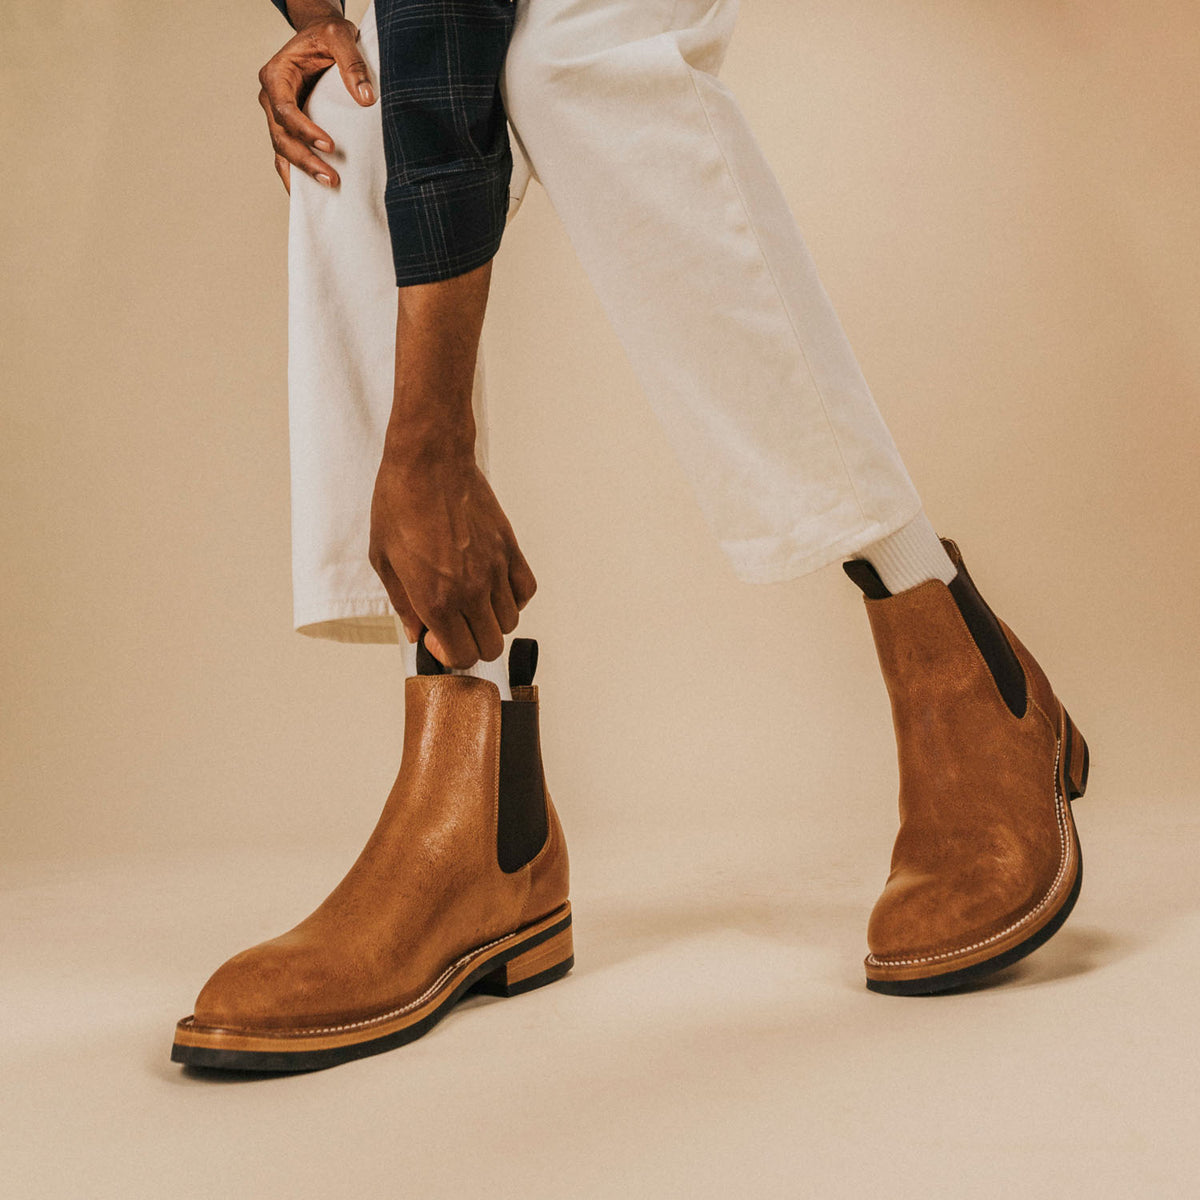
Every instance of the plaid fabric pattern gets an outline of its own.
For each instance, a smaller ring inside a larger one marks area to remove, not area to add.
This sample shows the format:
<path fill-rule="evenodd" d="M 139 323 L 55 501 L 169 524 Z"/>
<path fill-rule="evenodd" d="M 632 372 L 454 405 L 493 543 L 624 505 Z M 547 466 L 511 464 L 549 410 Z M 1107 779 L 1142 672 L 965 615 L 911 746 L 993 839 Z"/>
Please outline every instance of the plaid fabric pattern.
<path fill-rule="evenodd" d="M 434 282 L 461 274 L 487 263 L 497 252 L 505 226 L 512 158 L 499 82 L 515 18 L 515 0 L 374 0 L 380 55 L 380 97 L 387 182 L 384 196 L 398 287 Z M 286 0 L 272 1 L 286 16 Z"/>

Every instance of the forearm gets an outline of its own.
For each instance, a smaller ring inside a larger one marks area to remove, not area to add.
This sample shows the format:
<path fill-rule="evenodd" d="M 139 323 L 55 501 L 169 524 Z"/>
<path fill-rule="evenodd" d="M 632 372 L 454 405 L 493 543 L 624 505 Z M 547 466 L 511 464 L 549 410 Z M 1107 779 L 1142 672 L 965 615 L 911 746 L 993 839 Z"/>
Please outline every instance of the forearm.
<path fill-rule="evenodd" d="M 384 445 L 384 460 L 419 466 L 452 461 L 473 462 L 476 429 L 471 404 L 477 355 L 490 284 L 491 263 L 446 280 L 398 289 L 394 397 Z"/>
<path fill-rule="evenodd" d="M 538 586 L 507 519 L 474 456 L 475 426 L 471 403 L 475 368 L 491 273 L 491 262 L 451 279 L 400 288 L 398 302 L 394 401 L 372 499 L 369 559 L 381 579 L 411 641 L 416 641 L 423 625 L 428 629 L 424 644 L 446 666 L 466 669 L 481 658 L 491 662 L 503 652 L 505 635 L 517 627 L 519 612 Z"/>

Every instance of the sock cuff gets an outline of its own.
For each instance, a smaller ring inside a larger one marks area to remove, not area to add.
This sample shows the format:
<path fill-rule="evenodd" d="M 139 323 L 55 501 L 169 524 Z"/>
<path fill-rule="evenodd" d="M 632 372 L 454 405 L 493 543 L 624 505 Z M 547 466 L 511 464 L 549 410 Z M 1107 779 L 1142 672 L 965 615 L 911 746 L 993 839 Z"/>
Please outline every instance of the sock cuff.
<path fill-rule="evenodd" d="M 906 590 L 930 579 L 938 579 L 949 585 L 958 570 L 947 554 L 923 509 L 914 519 L 889 536 L 864 548 L 858 555 L 868 560 L 875 568 L 888 590 L 894 594 Z"/>
<path fill-rule="evenodd" d="M 508 661 L 509 639 L 506 636 L 504 650 L 499 657 L 491 662 L 480 661 L 472 667 L 465 669 L 452 669 L 450 674 L 469 675 L 489 680 L 497 686 L 502 700 L 511 700 L 512 696 L 508 680 Z M 417 645 L 408 642 L 398 615 L 393 614 L 396 625 L 406 676 L 418 675 L 417 660 Z"/>

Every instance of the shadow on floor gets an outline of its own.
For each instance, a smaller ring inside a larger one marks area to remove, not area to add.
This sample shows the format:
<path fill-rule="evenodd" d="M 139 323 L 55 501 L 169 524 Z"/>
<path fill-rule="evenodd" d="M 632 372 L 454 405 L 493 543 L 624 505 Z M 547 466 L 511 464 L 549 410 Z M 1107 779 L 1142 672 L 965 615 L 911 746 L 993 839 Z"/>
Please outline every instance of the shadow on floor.
<path fill-rule="evenodd" d="M 999 988 L 1026 988 L 1037 987 L 1090 973 L 1118 961 L 1138 946 L 1135 940 L 1092 927 L 1072 927 L 1068 925 L 1062 929 L 1047 943 L 1024 959 L 975 983 L 948 993 L 959 995 Z"/>

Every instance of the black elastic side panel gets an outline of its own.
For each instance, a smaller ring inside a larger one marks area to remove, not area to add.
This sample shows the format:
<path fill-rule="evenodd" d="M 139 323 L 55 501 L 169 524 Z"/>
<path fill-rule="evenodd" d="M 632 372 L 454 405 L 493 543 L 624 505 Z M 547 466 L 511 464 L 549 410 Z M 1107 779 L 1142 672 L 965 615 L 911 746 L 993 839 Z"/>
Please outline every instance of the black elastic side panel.
<path fill-rule="evenodd" d="M 428 631 L 426 627 L 422 626 L 416 650 L 416 656 L 417 674 L 422 675 L 440 675 L 448 673 L 448 668 L 432 655 L 425 645 L 425 635 Z"/>
<path fill-rule="evenodd" d="M 1027 704 L 1027 691 L 1025 675 L 1018 659 L 993 612 L 980 595 L 967 571 L 965 564 L 960 559 L 956 576 L 949 585 L 949 589 L 979 650 L 984 658 L 1006 704 L 1015 717 L 1024 716 Z"/>
<path fill-rule="evenodd" d="M 850 559 L 842 563 L 843 569 L 849 578 L 861 589 L 868 599 L 886 599 L 892 594 L 885 585 L 873 565 L 867 559 Z"/>
<path fill-rule="evenodd" d="M 532 684 L 538 660 L 538 642 L 533 638 L 515 638 L 510 642 L 508 669 L 510 687 L 527 686 Z"/>
<path fill-rule="evenodd" d="M 516 871 L 534 858 L 544 845 L 548 834 L 548 820 L 544 792 L 538 733 L 538 704 L 532 701 L 501 701 L 501 726 L 497 852 L 499 865 L 504 872 Z"/>

